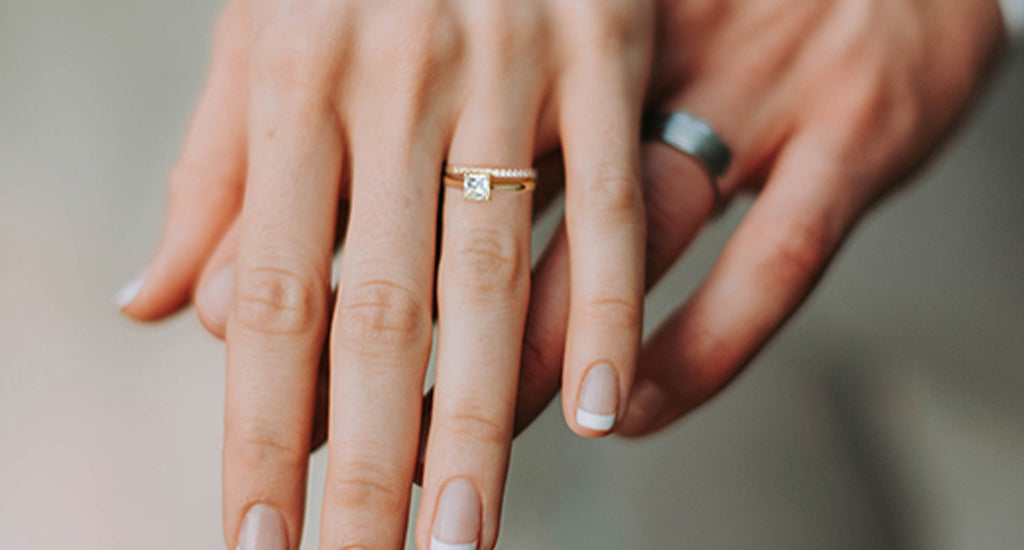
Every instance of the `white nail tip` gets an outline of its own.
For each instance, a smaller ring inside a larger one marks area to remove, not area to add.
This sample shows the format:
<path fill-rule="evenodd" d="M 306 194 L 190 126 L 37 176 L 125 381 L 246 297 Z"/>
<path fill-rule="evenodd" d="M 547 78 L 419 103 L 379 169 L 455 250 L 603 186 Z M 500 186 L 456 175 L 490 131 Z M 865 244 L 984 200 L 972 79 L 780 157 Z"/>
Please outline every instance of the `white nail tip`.
<path fill-rule="evenodd" d="M 598 414 L 589 412 L 582 409 L 577 409 L 576 414 L 576 423 L 583 427 L 598 431 L 607 431 L 611 429 L 616 421 L 616 414 Z"/>
<path fill-rule="evenodd" d="M 447 543 L 440 541 L 433 537 L 431 537 L 430 550 L 476 550 L 477 546 L 477 542 L 452 544 L 453 543 Z"/>
<path fill-rule="evenodd" d="M 116 304 L 119 308 L 123 308 L 132 302 L 137 296 L 141 290 L 146 280 L 146 272 L 143 272 L 123 286 L 115 295 L 114 299 Z"/>

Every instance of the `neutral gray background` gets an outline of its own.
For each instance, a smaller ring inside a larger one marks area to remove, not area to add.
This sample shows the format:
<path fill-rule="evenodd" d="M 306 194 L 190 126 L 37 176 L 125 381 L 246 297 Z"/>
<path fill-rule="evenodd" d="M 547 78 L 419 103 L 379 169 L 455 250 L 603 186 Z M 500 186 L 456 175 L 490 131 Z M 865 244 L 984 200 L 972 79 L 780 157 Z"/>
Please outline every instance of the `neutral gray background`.
<path fill-rule="evenodd" d="M 503 547 L 529 550 L 562 548 L 1007 549 L 1024 547 L 1024 184 L 1024 57 L 1011 59 L 976 116 L 922 179 L 869 217 L 841 255 L 810 304 L 727 393 L 662 436 L 640 442 L 587 442 L 570 434 L 554 407 L 515 446 L 504 521 Z M 221 543 L 219 459 L 223 386 L 222 345 L 204 333 L 190 312 L 155 326 L 139 326 L 119 317 L 110 297 L 146 260 L 160 229 L 165 176 L 176 155 L 203 74 L 216 1 L 0 0 L 0 549 L 218 548 Z M 742 203 L 709 230 L 649 302 L 652 325 L 697 282 L 741 214 Z M 314 548 L 325 457 L 314 456 L 305 548 Z"/>

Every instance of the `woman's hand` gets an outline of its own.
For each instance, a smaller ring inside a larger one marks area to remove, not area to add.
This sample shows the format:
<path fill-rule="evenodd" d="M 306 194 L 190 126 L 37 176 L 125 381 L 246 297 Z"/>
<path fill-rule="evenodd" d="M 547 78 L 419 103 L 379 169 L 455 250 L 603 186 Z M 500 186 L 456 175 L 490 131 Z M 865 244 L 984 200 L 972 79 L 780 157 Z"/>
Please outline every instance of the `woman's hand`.
<path fill-rule="evenodd" d="M 420 436 L 420 400 L 431 343 L 438 206 L 444 218 L 435 290 L 439 322 L 437 377 L 417 534 L 418 544 L 494 546 L 511 434 L 529 284 L 530 193 L 495 191 L 491 202 L 472 202 L 451 191 L 439 205 L 442 164 L 526 168 L 538 154 L 561 145 L 566 164 L 567 220 L 574 285 L 567 330 L 566 375 L 575 398 L 586 387 L 585 401 L 603 409 L 568 415 L 573 428 L 586 435 L 604 435 L 625 405 L 638 353 L 643 290 L 644 205 L 639 182 L 639 128 L 653 41 L 653 3 L 630 0 L 425 1 L 403 0 L 383 2 L 254 0 L 232 4 L 222 27 L 211 79 L 173 181 L 166 238 L 137 296 L 127 296 L 126 313 L 142 319 L 164 314 L 183 302 L 203 261 L 222 267 L 236 238 L 237 255 L 228 274 L 207 274 L 211 283 L 234 285 L 226 328 L 228 362 L 224 464 L 225 531 L 229 547 L 298 548 L 319 356 L 328 327 L 331 263 L 342 198 L 350 200 L 340 285 L 330 335 L 331 391 L 329 467 L 321 527 L 321 546 L 329 548 L 394 548 L 401 545 Z"/>

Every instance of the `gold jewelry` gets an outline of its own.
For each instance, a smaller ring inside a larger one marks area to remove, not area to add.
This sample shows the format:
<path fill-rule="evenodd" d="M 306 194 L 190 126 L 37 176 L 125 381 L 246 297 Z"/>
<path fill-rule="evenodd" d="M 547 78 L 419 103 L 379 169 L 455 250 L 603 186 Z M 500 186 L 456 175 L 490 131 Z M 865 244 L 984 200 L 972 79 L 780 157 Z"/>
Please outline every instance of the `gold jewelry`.
<path fill-rule="evenodd" d="M 463 189 L 463 198 L 472 201 L 490 201 L 491 190 L 510 191 L 532 191 L 536 185 L 536 170 L 532 168 L 519 169 L 478 167 L 449 165 L 445 164 L 443 177 L 444 185 L 448 187 L 458 187 Z"/>

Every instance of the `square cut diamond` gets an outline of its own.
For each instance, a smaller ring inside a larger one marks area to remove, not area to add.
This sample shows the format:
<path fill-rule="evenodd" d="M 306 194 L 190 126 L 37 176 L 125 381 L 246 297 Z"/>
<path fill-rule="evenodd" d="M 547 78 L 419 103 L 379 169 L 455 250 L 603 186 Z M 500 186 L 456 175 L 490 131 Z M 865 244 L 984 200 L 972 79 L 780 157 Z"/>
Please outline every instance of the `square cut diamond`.
<path fill-rule="evenodd" d="M 463 184 L 464 198 L 473 201 L 486 201 L 490 200 L 491 188 L 491 182 L 490 175 L 486 173 L 468 173 L 463 175 Z"/>

